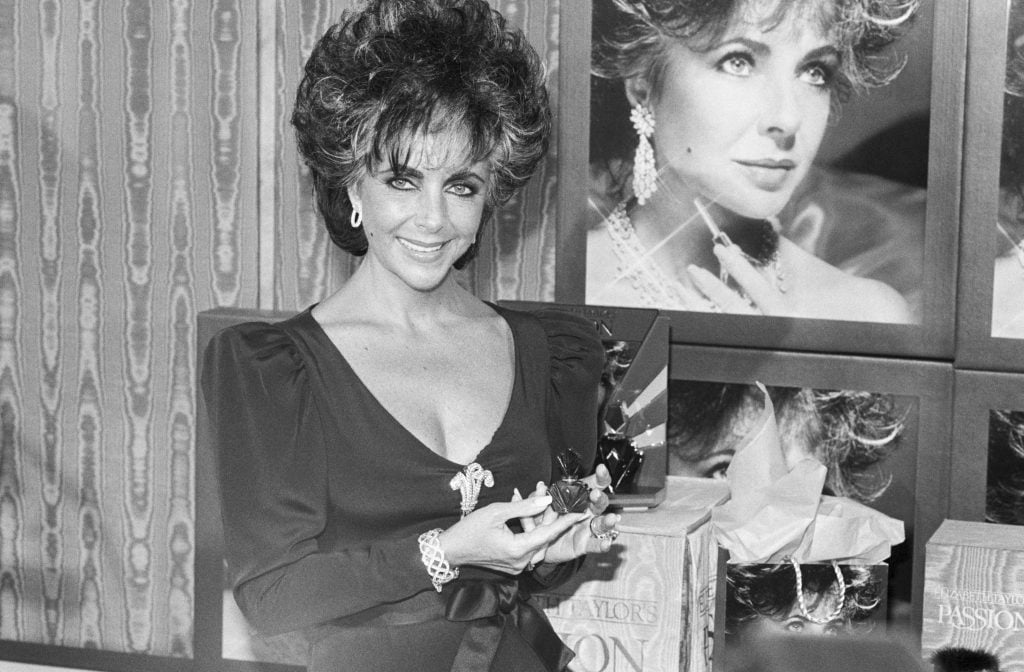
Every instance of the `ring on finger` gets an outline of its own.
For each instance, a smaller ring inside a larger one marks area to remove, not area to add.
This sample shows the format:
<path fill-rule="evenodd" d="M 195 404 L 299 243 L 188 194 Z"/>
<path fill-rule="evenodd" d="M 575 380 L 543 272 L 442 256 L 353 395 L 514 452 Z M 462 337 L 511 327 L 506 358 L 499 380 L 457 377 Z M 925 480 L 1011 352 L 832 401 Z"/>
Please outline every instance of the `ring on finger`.
<path fill-rule="evenodd" d="M 600 518 L 595 517 L 590 521 L 589 526 L 590 532 L 592 536 L 599 540 L 607 540 L 614 541 L 618 536 L 618 531 L 614 529 L 599 533 L 596 531 L 595 524 L 600 523 Z"/>

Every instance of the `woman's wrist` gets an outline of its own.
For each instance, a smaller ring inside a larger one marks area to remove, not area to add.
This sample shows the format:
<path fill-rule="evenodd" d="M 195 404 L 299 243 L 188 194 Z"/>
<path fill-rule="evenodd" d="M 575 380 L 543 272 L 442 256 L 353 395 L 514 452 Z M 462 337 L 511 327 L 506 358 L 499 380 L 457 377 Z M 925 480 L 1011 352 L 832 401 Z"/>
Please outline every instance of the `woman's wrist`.
<path fill-rule="evenodd" d="M 451 565 L 439 538 L 443 531 L 441 528 L 435 528 L 420 535 L 418 539 L 421 561 L 430 577 L 436 591 L 441 592 L 444 585 L 457 578 L 459 574 L 459 567 Z"/>

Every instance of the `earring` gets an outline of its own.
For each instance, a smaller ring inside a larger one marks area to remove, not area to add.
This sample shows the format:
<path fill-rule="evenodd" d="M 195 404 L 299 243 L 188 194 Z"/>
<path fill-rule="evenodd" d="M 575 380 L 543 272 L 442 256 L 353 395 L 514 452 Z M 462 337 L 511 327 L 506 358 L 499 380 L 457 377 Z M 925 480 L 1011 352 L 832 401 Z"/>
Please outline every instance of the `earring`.
<path fill-rule="evenodd" d="M 644 204 L 657 189 L 657 172 L 653 150 L 650 139 L 653 134 L 655 123 L 652 111 L 644 105 L 638 104 L 631 109 L 630 119 L 638 135 L 638 143 L 634 158 L 632 180 L 633 191 L 640 205 Z"/>
<path fill-rule="evenodd" d="M 361 213 L 359 209 L 353 206 L 351 211 L 350 220 L 350 224 L 353 229 L 359 228 L 362 223 L 362 218 Z"/>

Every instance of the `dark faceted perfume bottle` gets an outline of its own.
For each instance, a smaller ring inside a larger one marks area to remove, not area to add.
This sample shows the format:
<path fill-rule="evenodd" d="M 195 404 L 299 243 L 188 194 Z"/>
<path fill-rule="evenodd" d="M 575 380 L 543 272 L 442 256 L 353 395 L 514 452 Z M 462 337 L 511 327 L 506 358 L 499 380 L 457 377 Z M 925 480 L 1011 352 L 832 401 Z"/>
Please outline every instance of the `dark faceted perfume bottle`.
<path fill-rule="evenodd" d="M 557 457 L 562 475 L 560 479 L 549 485 L 549 493 L 552 498 L 552 509 L 560 514 L 585 511 L 589 504 L 590 487 L 581 480 L 582 465 L 579 454 L 569 448 L 566 455 Z"/>

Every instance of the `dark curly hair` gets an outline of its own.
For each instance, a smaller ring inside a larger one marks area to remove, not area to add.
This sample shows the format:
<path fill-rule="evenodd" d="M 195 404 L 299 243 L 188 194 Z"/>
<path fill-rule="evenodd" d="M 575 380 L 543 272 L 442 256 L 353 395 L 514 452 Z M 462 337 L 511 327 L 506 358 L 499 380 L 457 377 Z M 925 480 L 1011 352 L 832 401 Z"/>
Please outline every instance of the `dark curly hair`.
<path fill-rule="evenodd" d="M 728 564 L 726 572 L 726 635 L 738 635 L 743 626 L 760 618 L 783 620 L 797 604 L 796 575 L 793 565 L 787 562 L 776 564 Z M 839 618 L 851 626 L 866 629 L 865 623 L 881 603 L 882 580 L 873 574 L 870 567 L 839 565 L 845 585 L 845 596 Z M 822 599 L 838 594 L 835 570 L 831 564 L 800 564 L 806 608 L 813 611 Z"/>
<path fill-rule="evenodd" d="M 772 386 L 767 388 L 774 407 L 783 445 L 799 443 L 828 468 L 825 486 L 827 494 L 849 497 L 862 502 L 870 502 L 882 494 L 892 479 L 882 471 L 880 463 L 898 446 L 905 426 L 904 414 L 897 408 L 892 396 L 885 393 Z M 719 450 L 738 445 L 762 410 L 762 394 L 755 385 L 672 379 L 669 384 L 669 421 L 667 429 L 667 441 L 670 453 L 681 462 L 699 462 L 712 449 Z"/>
<path fill-rule="evenodd" d="M 1024 231 L 1024 0 L 1013 0 L 1009 13 L 1009 24 L 1007 34 L 1007 60 L 1005 76 L 1003 106 L 1003 121 L 1001 153 L 1000 185 L 1016 206 L 1014 220 L 1003 222 L 1016 230 L 1018 241 Z"/>
<path fill-rule="evenodd" d="M 989 417 L 988 454 L 986 498 L 986 520 L 993 523 L 1024 525 L 1024 411 L 992 410 Z"/>
<path fill-rule="evenodd" d="M 667 45 L 680 40 L 697 50 L 706 48 L 723 35 L 735 18 L 756 5 L 754 0 L 594 0 L 591 95 L 604 103 L 591 112 L 591 162 L 608 162 L 616 180 L 623 179 L 614 160 L 628 157 L 636 146 L 635 136 L 628 124 L 629 105 L 622 91 L 622 80 L 640 76 L 647 80 L 655 91 L 659 90 L 666 60 Z M 763 27 L 770 29 L 797 12 L 817 21 L 825 35 L 830 35 L 841 56 L 840 68 L 832 87 L 834 108 L 847 99 L 852 91 L 881 86 L 895 78 L 905 61 L 886 49 L 904 34 L 913 22 L 920 0 L 784 0 L 775 3 L 771 12 L 761 18 Z"/>
<path fill-rule="evenodd" d="M 364 230 L 348 225 L 352 208 L 347 189 L 364 174 L 387 161 L 394 170 L 408 164 L 411 143 L 424 135 L 451 129 L 464 132 L 468 157 L 472 162 L 487 160 L 492 168 L 483 221 L 529 179 L 548 148 L 551 120 L 542 62 L 519 30 L 507 26 L 504 18 L 483 0 L 369 0 L 361 11 L 344 13 L 313 48 L 297 91 L 292 119 L 299 151 L 310 170 L 316 201 L 334 244 L 359 257 L 368 250 Z M 454 265 L 460 269 L 475 255 L 476 243 Z"/>

